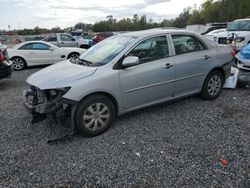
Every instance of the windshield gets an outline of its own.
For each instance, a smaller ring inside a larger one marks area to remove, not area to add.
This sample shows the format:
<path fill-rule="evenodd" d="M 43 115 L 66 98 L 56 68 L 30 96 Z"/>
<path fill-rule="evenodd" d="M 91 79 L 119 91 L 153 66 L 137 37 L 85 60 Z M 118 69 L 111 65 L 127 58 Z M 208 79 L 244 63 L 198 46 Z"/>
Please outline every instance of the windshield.
<path fill-rule="evenodd" d="M 118 36 L 111 37 L 100 42 L 89 49 L 82 54 L 79 59 L 82 60 L 89 62 L 93 66 L 99 66 L 107 64 L 109 62 L 115 57 L 132 42 L 135 38 L 135 37 L 130 36 L 126 36 L 116 35 Z"/>
<path fill-rule="evenodd" d="M 246 20 L 242 21 L 235 21 L 228 24 L 228 29 L 226 30 L 231 31 L 250 31 L 250 20 Z"/>
<path fill-rule="evenodd" d="M 197 32 L 197 33 L 202 34 L 208 31 L 209 27 L 202 27 L 198 29 Z"/>

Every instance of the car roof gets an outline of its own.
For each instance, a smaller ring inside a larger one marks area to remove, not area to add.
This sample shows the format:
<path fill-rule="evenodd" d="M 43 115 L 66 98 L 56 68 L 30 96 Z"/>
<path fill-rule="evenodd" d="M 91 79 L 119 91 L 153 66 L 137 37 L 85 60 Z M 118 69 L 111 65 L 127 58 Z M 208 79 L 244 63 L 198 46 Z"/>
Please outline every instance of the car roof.
<path fill-rule="evenodd" d="M 168 29 L 162 28 L 154 28 L 156 29 L 151 29 L 139 31 L 130 32 L 122 34 L 120 35 L 126 36 L 141 37 L 145 37 L 153 35 L 166 34 L 175 34 L 179 33 L 192 34 L 197 34 L 196 32 L 183 29 L 169 28 Z"/>
<path fill-rule="evenodd" d="M 31 43 L 41 43 L 45 44 L 49 46 L 54 46 L 54 45 L 48 42 L 43 41 L 39 40 L 35 41 L 29 41 L 23 42 L 19 44 L 18 44 L 12 48 L 16 49 L 24 45 Z"/>
<path fill-rule="evenodd" d="M 232 22 L 237 21 L 250 21 L 250 18 L 245 18 L 243 19 L 237 19 Z"/>

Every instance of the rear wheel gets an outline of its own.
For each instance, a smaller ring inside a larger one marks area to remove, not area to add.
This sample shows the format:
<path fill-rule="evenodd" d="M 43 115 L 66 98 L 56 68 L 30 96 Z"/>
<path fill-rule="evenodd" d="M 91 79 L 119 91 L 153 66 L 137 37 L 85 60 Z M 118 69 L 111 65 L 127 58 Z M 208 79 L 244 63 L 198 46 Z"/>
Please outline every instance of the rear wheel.
<path fill-rule="evenodd" d="M 87 136 L 96 136 L 101 134 L 107 130 L 113 123 L 115 118 L 115 107 L 111 100 L 107 97 L 103 95 L 93 95 L 88 97 L 81 102 L 77 108 L 75 115 L 76 128 L 82 135 Z"/>
<path fill-rule="evenodd" d="M 13 66 L 14 70 L 21 70 L 25 68 L 26 68 L 27 65 L 24 59 L 19 57 L 15 57 L 11 58 L 12 63 L 13 61 Z"/>
<path fill-rule="evenodd" d="M 223 88 L 223 85 L 225 81 L 223 76 L 222 73 L 216 70 L 210 72 L 206 78 L 204 82 L 201 94 L 201 96 L 203 99 L 210 100 L 216 99 L 220 94 Z"/>

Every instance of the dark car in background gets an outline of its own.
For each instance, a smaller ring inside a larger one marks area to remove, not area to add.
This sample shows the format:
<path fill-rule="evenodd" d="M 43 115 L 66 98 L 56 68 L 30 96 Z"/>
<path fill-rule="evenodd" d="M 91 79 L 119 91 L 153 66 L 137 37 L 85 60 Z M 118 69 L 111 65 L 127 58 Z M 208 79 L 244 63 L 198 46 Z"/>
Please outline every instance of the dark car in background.
<path fill-rule="evenodd" d="M 119 34 L 121 33 L 115 32 L 100 32 L 102 33 L 98 33 L 93 37 L 92 41 L 93 39 L 93 45 L 107 38 L 115 35 Z"/>
<path fill-rule="evenodd" d="M 0 42 L 0 79 L 6 78 L 11 76 L 13 68 L 12 62 L 9 59 L 7 51 L 7 48 L 4 44 L 3 46 Z"/>

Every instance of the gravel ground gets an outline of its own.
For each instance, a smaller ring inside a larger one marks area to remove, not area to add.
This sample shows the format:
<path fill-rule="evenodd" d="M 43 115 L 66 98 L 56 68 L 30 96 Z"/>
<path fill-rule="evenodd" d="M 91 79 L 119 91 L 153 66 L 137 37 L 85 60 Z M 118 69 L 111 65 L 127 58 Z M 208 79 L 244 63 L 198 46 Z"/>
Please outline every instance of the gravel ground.
<path fill-rule="evenodd" d="M 93 138 L 85 138 L 77 134 L 66 140 L 47 145 L 46 140 L 53 129 L 48 121 L 33 125 L 30 124 L 30 115 L 24 110 L 21 99 L 22 91 L 26 88 L 25 79 L 40 68 L 36 68 L 14 73 L 11 80 L 0 80 L 0 131 L 1 135 L 0 146 L 0 187 L 126 187 L 250 187 L 250 89 L 224 90 L 219 98 L 214 101 L 204 101 L 196 97 L 189 98 L 175 102 L 164 104 L 138 111 L 119 117 L 115 124 L 103 135 Z M 219 159 L 226 159 L 229 163 L 223 167 Z"/>

